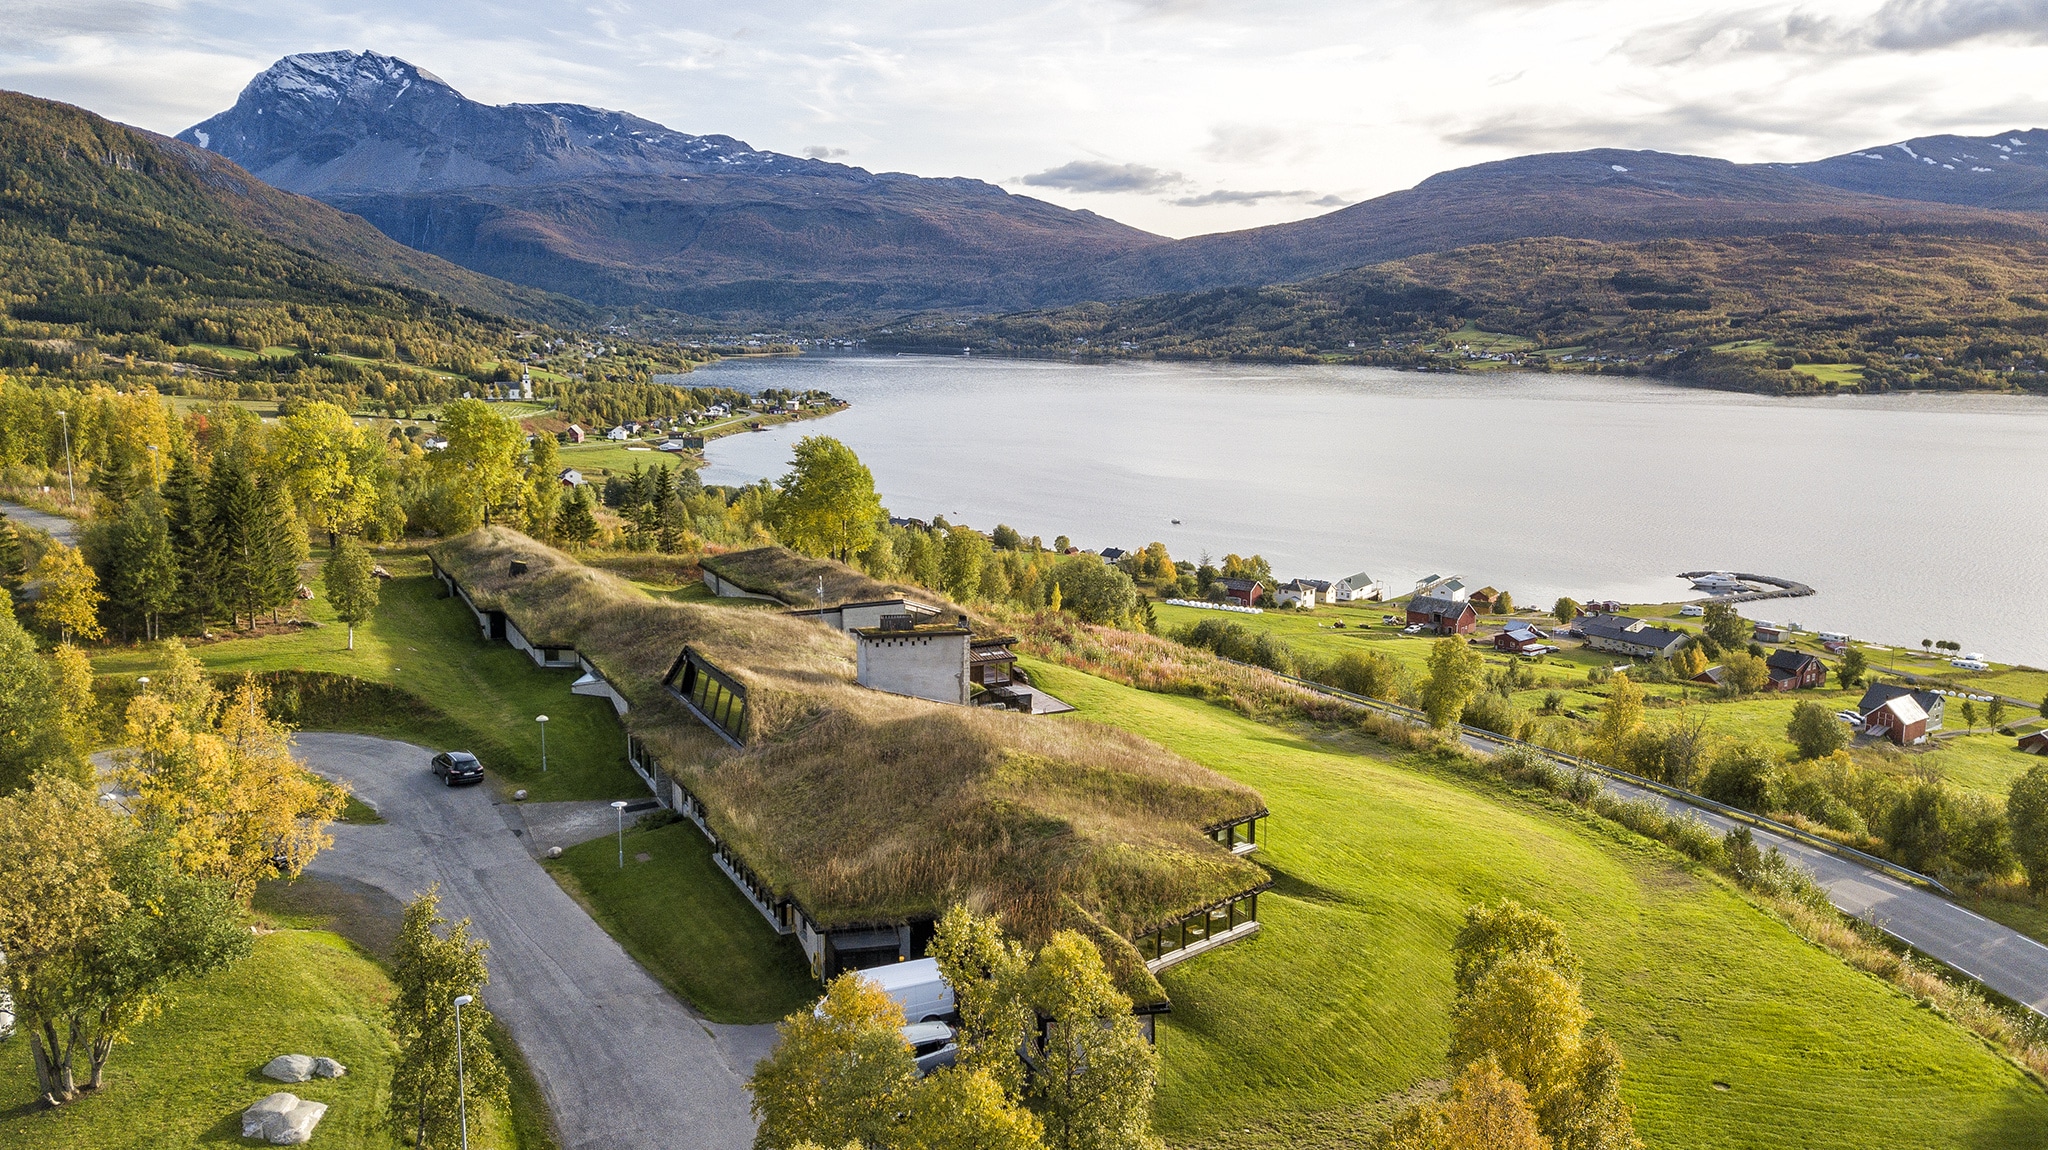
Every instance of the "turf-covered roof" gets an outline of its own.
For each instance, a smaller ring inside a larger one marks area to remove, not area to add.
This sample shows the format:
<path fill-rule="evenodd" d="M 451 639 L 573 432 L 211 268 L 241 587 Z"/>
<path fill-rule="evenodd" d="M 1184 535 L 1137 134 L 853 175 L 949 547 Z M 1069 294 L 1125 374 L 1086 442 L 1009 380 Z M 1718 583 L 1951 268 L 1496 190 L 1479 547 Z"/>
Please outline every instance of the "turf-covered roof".
<path fill-rule="evenodd" d="M 795 899 L 823 927 L 934 916 L 956 901 L 996 915 L 1028 938 L 1070 925 L 1098 935 L 1110 960 L 1126 967 L 1136 952 L 1119 941 L 1264 881 L 1261 868 L 1211 841 L 1202 829 L 1264 810 L 1258 793 L 1132 734 L 1076 717 L 1051 718 L 943 704 L 863 689 L 856 684 L 853 639 L 818 623 L 755 607 L 663 600 L 506 528 L 488 528 L 437 544 L 432 555 L 484 609 L 502 610 L 523 632 L 574 646 L 629 700 L 626 722 L 667 771 L 702 800 L 713 828 L 776 893 Z M 661 684 L 685 643 L 744 685 L 747 695 L 745 747 L 734 750 L 702 727 Z M 761 556 L 756 569 L 783 566 L 815 581 L 811 566 Z M 1153 984 L 1140 968 L 1126 984 Z"/>

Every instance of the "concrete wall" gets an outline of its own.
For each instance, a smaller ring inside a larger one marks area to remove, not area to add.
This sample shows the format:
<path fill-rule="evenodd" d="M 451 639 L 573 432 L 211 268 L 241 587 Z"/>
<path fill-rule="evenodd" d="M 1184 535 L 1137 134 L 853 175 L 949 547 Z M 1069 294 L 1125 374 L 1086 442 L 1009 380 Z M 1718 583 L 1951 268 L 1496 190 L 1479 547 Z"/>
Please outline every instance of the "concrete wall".
<path fill-rule="evenodd" d="M 617 714 L 621 716 L 627 713 L 629 706 L 624 698 L 587 660 L 579 657 L 577 664 L 584 673 L 570 688 L 573 694 L 605 698 L 611 702 Z"/>
<path fill-rule="evenodd" d="M 507 640 L 514 648 L 526 653 L 533 662 L 545 668 L 571 668 L 579 665 L 579 657 L 572 647 L 556 647 L 554 659 L 547 658 L 543 647 L 533 645 L 508 617 L 505 626 Z"/>
<path fill-rule="evenodd" d="M 856 636 L 859 684 L 873 689 L 955 704 L 967 704 L 971 694 L 968 672 L 971 636 L 963 632 L 932 635 L 907 634 L 885 637 Z"/>
<path fill-rule="evenodd" d="M 781 602 L 772 596 L 751 592 L 718 576 L 708 568 L 702 571 L 704 584 L 718 597 L 746 598 L 769 602 Z"/>

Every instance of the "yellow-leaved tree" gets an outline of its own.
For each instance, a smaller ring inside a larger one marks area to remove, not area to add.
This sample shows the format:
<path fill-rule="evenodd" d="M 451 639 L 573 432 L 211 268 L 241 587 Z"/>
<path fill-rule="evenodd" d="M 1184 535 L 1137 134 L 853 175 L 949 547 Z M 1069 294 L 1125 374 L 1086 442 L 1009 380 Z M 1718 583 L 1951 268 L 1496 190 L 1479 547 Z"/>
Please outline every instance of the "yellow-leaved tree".
<path fill-rule="evenodd" d="M 40 595 L 34 606 L 36 620 L 44 626 L 58 632 L 62 641 L 68 643 L 72 638 L 97 639 L 105 634 L 98 618 L 99 605 L 106 598 L 99 588 L 97 576 L 78 550 L 59 543 L 53 543 L 37 562 L 30 575 L 31 581 L 41 582 Z"/>
<path fill-rule="evenodd" d="M 149 690 L 132 700 L 127 711 L 127 750 L 119 756 L 121 783 L 134 793 L 128 804 L 139 826 L 162 837 L 180 871 L 221 879 L 245 905 L 260 880 L 276 876 L 295 877 L 331 840 L 325 829 L 341 811 L 347 791 L 309 773 L 290 756 L 290 727 L 271 718 L 265 710 L 265 691 L 253 681 L 244 680 L 222 705 L 208 685 L 173 699 Z"/>

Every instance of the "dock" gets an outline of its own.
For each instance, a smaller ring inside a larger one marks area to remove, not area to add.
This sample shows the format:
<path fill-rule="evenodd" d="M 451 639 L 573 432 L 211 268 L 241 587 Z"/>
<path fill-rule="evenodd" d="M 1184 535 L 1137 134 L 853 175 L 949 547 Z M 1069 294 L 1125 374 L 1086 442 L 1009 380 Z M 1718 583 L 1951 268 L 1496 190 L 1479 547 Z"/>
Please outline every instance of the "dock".
<path fill-rule="evenodd" d="M 1764 584 L 1773 590 L 1752 590 L 1707 596 L 1694 602 L 1742 603 L 1773 599 L 1805 597 L 1816 593 L 1812 587 L 1795 581 L 1772 576 L 1740 572 L 1731 572 L 1736 579 L 1747 584 Z M 1678 577 L 1689 580 L 1717 573 L 1708 571 L 1680 573 Z"/>

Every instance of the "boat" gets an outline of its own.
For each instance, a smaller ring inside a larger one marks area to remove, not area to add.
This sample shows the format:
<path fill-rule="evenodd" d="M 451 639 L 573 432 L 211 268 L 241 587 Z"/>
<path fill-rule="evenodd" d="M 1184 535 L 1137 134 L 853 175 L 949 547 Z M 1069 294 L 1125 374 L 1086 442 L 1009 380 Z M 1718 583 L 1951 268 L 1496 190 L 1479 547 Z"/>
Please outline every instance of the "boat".
<path fill-rule="evenodd" d="M 1732 573 L 1711 573 L 1692 577 L 1691 584 L 1694 588 L 1709 591 L 1738 591 L 1746 589 L 1744 584 Z"/>

